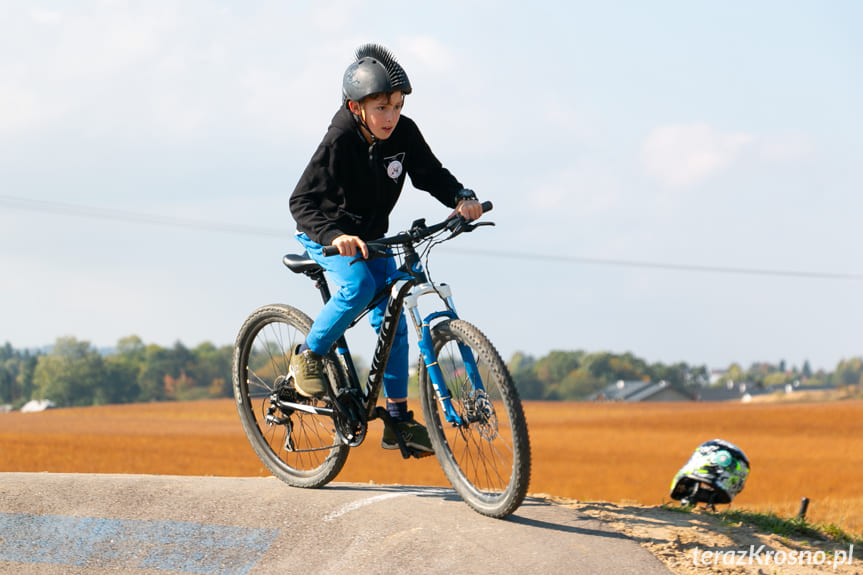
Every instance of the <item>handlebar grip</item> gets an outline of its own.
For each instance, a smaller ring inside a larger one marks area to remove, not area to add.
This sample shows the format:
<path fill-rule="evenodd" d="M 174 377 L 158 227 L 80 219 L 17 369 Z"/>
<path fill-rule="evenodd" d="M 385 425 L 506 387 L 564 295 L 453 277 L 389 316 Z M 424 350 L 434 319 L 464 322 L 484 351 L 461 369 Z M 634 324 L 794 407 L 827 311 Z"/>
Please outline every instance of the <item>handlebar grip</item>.
<path fill-rule="evenodd" d="M 491 201 L 485 201 L 481 203 L 482 210 L 483 208 L 483 213 L 491 211 L 493 209 L 493 205 Z"/>
<path fill-rule="evenodd" d="M 338 247 L 331 245 L 327 246 L 323 246 L 322 250 L 322 254 L 326 257 L 338 255 L 340 254 Z"/>

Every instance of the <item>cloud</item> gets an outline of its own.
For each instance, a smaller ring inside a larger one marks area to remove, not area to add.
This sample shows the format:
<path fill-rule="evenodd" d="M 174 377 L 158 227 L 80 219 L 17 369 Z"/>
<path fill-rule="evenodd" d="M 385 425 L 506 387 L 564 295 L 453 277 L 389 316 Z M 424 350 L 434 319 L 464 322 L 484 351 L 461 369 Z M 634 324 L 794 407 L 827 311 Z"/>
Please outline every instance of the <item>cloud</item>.
<path fill-rule="evenodd" d="M 62 12 L 54 10 L 33 9 L 30 14 L 32 20 L 38 24 L 48 24 L 50 25 L 59 23 L 62 19 Z"/>
<path fill-rule="evenodd" d="M 755 140 L 755 135 L 743 132 L 721 132 L 704 123 L 674 124 L 660 126 L 651 131 L 643 143 L 640 154 L 641 164 L 646 173 L 667 188 L 680 188 L 692 186 L 728 169 Z"/>
<path fill-rule="evenodd" d="M 777 163 L 783 163 L 796 162 L 811 155 L 815 148 L 815 146 L 810 137 L 801 133 L 783 133 L 760 138 L 757 147 L 760 158 L 767 161 Z"/>
<path fill-rule="evenodd" d="M 349 37 L 355 14 L 350 2 L 341 0 L 306 8 L 273 2 L 262 8 L 215 6 L 205 2 L 155 2 L 136 4 L 88 1 L 59 11 L 0 8 L 0 19 L 8 44 L 18 46 L 22 57 L 0 60 L 0 143 L 15 141 L 21 135 L 39 137 L 47 133 L 68 133 L 113 139 L 132 138 L 137 142 L 155 141 L 169 145 L 208 142 L 219 136 L 230 139 L 253 134 L 281 140 L 319 138 L 339 103 L 341 73 L 361 40 Z"/>
<path fill-rule="evenodd" d="M 39 121 L 40 107 L 36 94 L 19 84 L 7 81 L 0 83 L 0 133 L 10 135 Z"/>
<path fill-rule="evenodd" d="M 609 212 L 619 205 L 621 198 L 621 184 L 616 175 L 605 166 L 592 163 L 582 162 L 580 165 L 563 169 L 549 173 L 540 179 L 529 191 L 528 198 L 530 204 L 538 213 L 556 214 L 564 218 L 570 218 L 574 212 L 580 217 L 593 216 Z"/>
<path fill-rule="evenodd" d="M 422 35 L 409 38 L 403 42 L 404 56 L 398 56 L 401 61 L 411 60 L 414 65 L 418 65 L 436 76 L 447 75 L 453 68 L 456 62 L 456 58 L 451 49 L 432 36 L 426 35 Z"/>
<path fill-rule="evenodd" d="M 90 130 L 114 133 L 118 124 L 125 125 L 133 121 L 146 122 L 150 113 L 150 97 L 164 93 L 172 84 L 158 85 L 160 73 L 156 66 L 160 59 L 177 53 L 182 44 L 177 33 L 177 16 L 170 6 L 148 6 L 131 14 L 123 5 L 78 6 L 63 12 L 35 9 L 10 13 L 9 42 L 18 46 L 21 57 L 0 64 L 0 124 L 4 139 L 48 129 L 84 133 Z M 181 120 L 188 111 L 184 109 L 174 119 Z"/>
<path fill-rule="evenodd" d="M 357 13 L 359 5 L 352 0 L 333 0 L 322 2 L 315 2 L 311 10 L 311 19 L 318 33 L 330 35 L 342 34 L 351 31 L 358 17 Z"/>

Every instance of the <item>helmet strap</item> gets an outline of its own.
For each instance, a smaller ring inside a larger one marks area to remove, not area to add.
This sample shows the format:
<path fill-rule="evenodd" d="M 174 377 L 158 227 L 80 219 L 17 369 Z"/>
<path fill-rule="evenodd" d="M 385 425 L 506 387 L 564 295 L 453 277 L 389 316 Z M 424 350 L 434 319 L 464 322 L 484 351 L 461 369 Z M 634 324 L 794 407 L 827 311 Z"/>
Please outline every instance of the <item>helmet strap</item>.
<path fill-rule="evenodd" d="M 365 110 L 357 103 L 360 114 L 354 113 L 352 109 L 351 111 L 360 129 L 360 133 L 370 145 L 374 146 L 378 141 L 367 124 L 365 118 Z"/>

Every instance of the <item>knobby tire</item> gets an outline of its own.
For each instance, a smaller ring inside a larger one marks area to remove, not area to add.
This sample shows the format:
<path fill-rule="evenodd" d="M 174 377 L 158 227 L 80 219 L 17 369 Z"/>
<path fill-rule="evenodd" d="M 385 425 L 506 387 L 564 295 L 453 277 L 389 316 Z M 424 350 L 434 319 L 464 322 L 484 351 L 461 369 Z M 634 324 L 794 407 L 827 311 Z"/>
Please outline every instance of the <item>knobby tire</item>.
<path fill-rule="evenodd" d="M 425 420 L 438 461 L 451 484 L 466 503 L 479 513 L 500 519 L 515 511 L 525 498 L 529 484 L 531 463 L 528 430 L 519 396 L 507 367 L 494 347 L 480 330 L 464 320 L 446 320 L 432 327 L 432 340 L 442 372 L 456 411 L 462 419 L 472 421 L 466 427 L 456 428 L 445 420 L 425 366 L 421 363 L 419 370 L 420 397 Z M 458 343 L 466 344 L 471 350 L 478 366 L 485 394 L 475 391 L 462 362 Z"/>
<path fill-rule="evenodd" d="M 271 404 L 270 397 L 278 388 L 284 399 L 320 406 L 328 406 L 327 399 L 309 399 L 298 396 L 286 379 L 293 350 L 304 341 L 313 321 L 300 310 L 287 305 L 274 304 L 259 308 L 250 315 L 240 330 L 235 343 L 233 359 L 233 389 L 237 407 L 244 431 L 259 459 L 277 478 L 293 486 L 309 488 L 321 487 L 335 478 L 345 463 L 350 449 L 337 438 L 331 417 L 298 411 L 288 414 L 276 410 L 274 415 L 279 418 L 291 417 L 292 431 L 289 435 L 285 425 L 267 423 L 266 416 Z M 325 371 L 331 383 L 339 381 L 340 375 L 335 358 L 327 357 L 325 361 Z M 289 436 L 292 450 L 286 448 Z"/>

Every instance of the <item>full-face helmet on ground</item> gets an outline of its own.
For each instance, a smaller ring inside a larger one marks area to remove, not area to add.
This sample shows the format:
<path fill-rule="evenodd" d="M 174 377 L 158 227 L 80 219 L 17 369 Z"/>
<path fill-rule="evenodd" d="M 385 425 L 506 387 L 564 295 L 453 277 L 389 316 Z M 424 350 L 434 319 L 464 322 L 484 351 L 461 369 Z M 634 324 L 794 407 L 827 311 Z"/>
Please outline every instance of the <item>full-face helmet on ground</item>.
<path fill-rule="evenodd" d="M 358 102 L 371 95 L 399 91 L 409 95 L 412 90 L 410 82 L 405 71 L 388 49 L 376 44 L 366 44 L 356 51 L 355 60 L 345 71 L 343 79 L 343 97 L 345 102 L 349 100 Z"/>
<path fill-rule="evenodd" d="M 713 439 L 702 444 L 698 447 L 684 466 L 678 471 L 671 485 L 671 498 L 678 500 L 685 505 L 695 504 L 702 502 L 711 507 L 715 504 L 730 503 L 737 494 L 743 489 L 750 470 L 749 460 L 741 449 L 731 443 L 721 439 Z"/>

